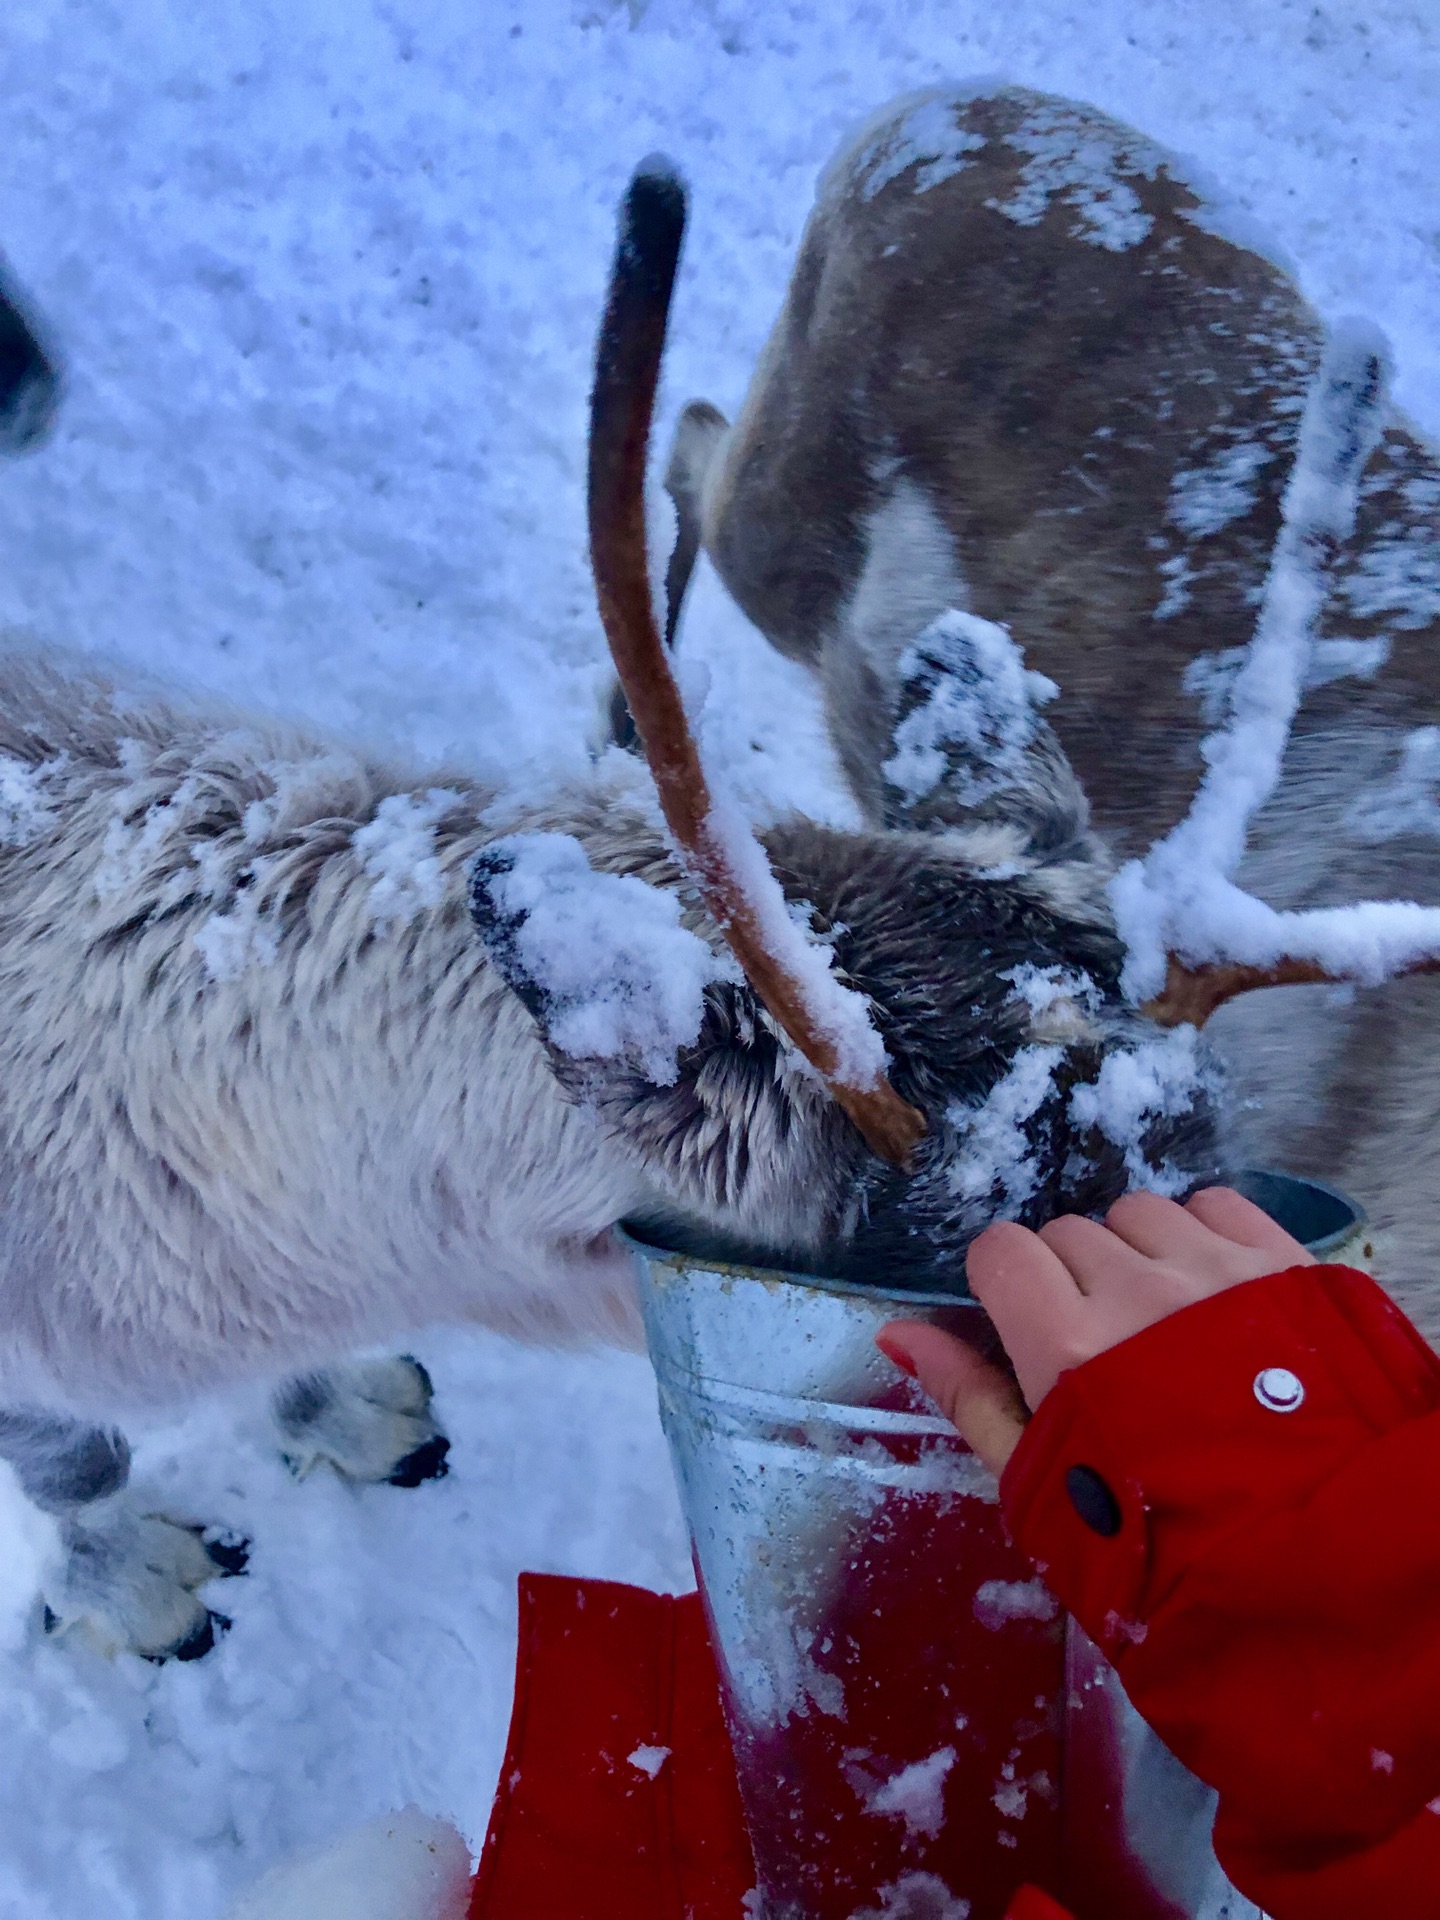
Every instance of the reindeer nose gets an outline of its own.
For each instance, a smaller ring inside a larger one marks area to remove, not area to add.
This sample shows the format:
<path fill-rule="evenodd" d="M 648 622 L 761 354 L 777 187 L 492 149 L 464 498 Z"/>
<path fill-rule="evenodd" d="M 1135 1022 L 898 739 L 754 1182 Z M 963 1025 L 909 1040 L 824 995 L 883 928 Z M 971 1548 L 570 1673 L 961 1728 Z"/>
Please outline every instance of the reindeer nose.
<path fill-rule="evenodd" d="M 447 1455 L 450 1449 L 450 1441 L 444 1435 L 435 1435 L 402 1459 L 388 1477 L 389 1484 L 404 1488 L 414 1488 L 426 1481 L 443 1477 L 448 1473 Z"/>

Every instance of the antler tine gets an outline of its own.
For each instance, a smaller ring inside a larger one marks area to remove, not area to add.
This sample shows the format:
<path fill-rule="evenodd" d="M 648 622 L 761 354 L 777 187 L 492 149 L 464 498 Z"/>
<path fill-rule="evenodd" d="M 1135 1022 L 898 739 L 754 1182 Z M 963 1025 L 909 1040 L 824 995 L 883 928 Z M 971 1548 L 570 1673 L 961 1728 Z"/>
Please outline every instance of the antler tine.
<path fill-rule="evenodd" d="M 757 881 L 774 882 L 768 873 L 745 872 L 744 852 L 718 824 L 704 770 L 654 618 L 648 570 L 643 484 L 651 420 L 686 212 L 685 187 L 671 163 L 657 156 L 640 163 L 622 204 L 619 236 L 599 345 L 591 408 L 588 504 L 592 563 L 600 611 L 612 656 L 656 785 L 665 818 L 691 876 L 751 984 L 775 1020 L 819 1073 L 875 1153 L 902 1167 L 925 1129 L 924 1117 L 902 1099 L 880 1071 L 863 1076 L 850 1069 L 815 1000 L 812 984 L 784 960 Z"/>
<path fill-rule="evenodd" d="M 1247 993 L 1270 987 L 1304 984 L 1352 985 L 1361 984 L 1305 958 L 1283 958 L 1269 967 L 1226 962 L 1189 966 L 1173 954 L 1167 956 L 1167 978 L 1163 992 L 1144 1005 L 1141 1011 L 1162 1027 L 1171 1028 L 1184 1024 L 1202 1027 L 1221 1006 Z M 1389 978 L 1440 973 L 1440 955 L 1422 957 L 1397 969 Z"/>

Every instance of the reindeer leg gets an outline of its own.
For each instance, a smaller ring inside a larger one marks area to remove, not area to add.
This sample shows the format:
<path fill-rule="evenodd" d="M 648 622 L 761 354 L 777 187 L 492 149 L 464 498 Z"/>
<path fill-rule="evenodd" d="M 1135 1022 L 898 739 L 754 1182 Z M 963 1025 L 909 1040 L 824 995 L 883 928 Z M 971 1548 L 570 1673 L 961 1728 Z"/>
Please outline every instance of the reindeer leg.
<path fill-rule="evenodd" d="M 53 1634 L 74 1631 L 109 1651 L 128 1650 L 153 1660 L 197 1658 L 209 1651 L 229 1621 L 206 1605 L 196 1590 L 215 1578 L 244 1571 L 245 1543 L 221 1536 L 206 1541 L 206 1530 L 143 1511 L 128 1488 L 130 1449 L 122 1434 L 41 1410 L 0 1409 L 0 1457 L 12 1464 L 25 1496 L 58 1520 L 65 1559 L 46 1593 L 46 1629 Z"/>
<path fill-rule="evenodd" d="M 347 1478 L 363 1482 L 384 1482 L 408 1488 L 445 1475 L 450 1444 L 431 1415 L 432 1384 L 425 1368 L 408 1355 L 390 1359 L 354 1363 L 296 1377 L 279 1388 L 271 1405 L 282 1432 L 285 1457 L 299 1478 L 323 1462 Z"/>

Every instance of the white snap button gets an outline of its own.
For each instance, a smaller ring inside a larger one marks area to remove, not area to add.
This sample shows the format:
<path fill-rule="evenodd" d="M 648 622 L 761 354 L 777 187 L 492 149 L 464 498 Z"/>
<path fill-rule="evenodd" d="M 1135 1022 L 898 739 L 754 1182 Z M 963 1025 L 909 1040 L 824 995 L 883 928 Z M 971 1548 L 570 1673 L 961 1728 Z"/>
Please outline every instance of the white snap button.
<path fill-rule="evenodd" d="M 1276 1412 L 1289 1412 L 1299 1408 L 1305 1397 L 1305 1388 L 1300 1379 L 1289 1368 L 1271 1367 L 1262 1370 L 1256 1377 L 1253 1384 L 1254 1395 L 1263 1407 Z"/>

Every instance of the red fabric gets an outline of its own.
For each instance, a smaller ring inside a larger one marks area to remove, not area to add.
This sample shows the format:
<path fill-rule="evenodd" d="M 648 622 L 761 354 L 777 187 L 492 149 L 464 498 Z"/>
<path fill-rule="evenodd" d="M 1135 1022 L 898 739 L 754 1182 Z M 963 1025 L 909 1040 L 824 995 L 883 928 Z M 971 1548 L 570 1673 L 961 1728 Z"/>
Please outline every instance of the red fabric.
<path fill-rule="evenodd" d="M 1065 1605 L 1111 1657 L 1134 1704 L 1184 1762 L 1221 1793 L 1215 1847 L 1233 1882 L 1277 1920 L 1354 1920 L 1364 1912 L 1440 1920 L 1440 1360 L 1368 1277 L 1346 1268 L 1305 1267 L 1249 1283 L 1187 1308 L 1064 1376 L 1041 1406 L 1002 1479 L 1003 1507 L 1014 1537 Z M 1120 1504 L 1120 1531 L 1105 1538 L 1083 1523 L 1066 1489 L 1066 1471 L 1080 1464 L 1101 1474 Z M 1305 1386 L 1304 1402 L 1287 1414 L 1263 1407 L 1253 1383 L 1264 1369 L 1289 1368 Z"/>
<path fill-rule="evenodd" d="M 1005 1915 L 1005 1920 L 1072 1920 L 1070 1913 L 1048 1894 L 1033 1886 L 1027 1885 L 1018 1888 Z"/>
<path fill-rule="evenodd" d="M 672 1598 L 609 1582 L 522 1574 L 515 1702 L 500 1783 L 471 1899 L 470 1920 L 744 1920 L 744 1897 L 756 1883 L 699 1597 Z M 669 1750 L 652 1777 L 629 1757 L 646 1748 Z"/>

